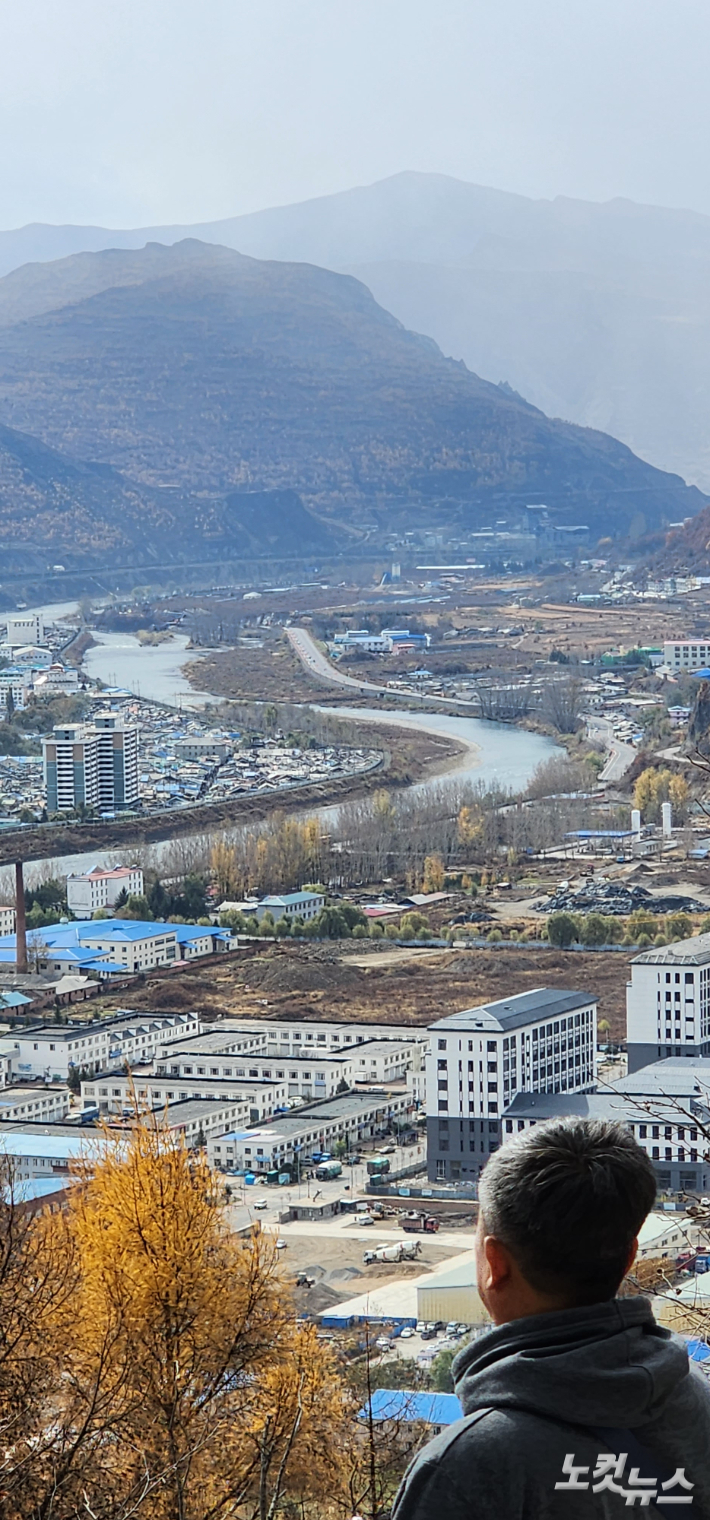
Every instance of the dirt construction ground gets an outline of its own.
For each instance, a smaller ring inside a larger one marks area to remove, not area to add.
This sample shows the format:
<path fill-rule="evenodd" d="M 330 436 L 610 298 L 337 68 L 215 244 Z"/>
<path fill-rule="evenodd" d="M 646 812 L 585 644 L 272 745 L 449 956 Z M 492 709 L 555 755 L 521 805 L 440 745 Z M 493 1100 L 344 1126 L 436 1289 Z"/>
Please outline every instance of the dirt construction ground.
<path fill-rule="evenodd" d="M 608 1019 L 614 1040 L 625 1039 L 625 992 L 630 960 L 635 952 L 579 952 L 529 948 L 393 953 L 391 949 L 349 955 L 338 946 L 268 946 L 188 966 L 123 991 L 121 1006 L 147 1012 L 199 1011 L 206 1020 L 227 1017 L 293 1018 L 372 1022 L 388 1021 L 421 1026 L 464 1008 L 543 986 L 585 990 L 598 999 L 600 1019 Z"/>

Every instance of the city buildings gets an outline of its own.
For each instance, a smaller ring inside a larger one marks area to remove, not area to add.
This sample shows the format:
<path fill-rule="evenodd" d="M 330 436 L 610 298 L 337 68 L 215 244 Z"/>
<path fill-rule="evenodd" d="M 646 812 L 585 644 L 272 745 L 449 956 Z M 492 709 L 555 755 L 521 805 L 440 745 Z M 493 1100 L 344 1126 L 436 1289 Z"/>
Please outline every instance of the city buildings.
<path fill-rule="evenodd" d="M 88 1109 L 97 1105 L 101 1113 L 121 1113 L 132 1108 L 135 1102 L 149 1109 L 163 1109 L 166 1104 L 190 1100 L 218 1100 L 227 1105 L 234 1105 L 234 1112 L 228 1123 L 256 1124 L 268 1119 L 286 1099 L 286 1084 L 267 1080 L 205 1076 L 178 1077 L 174 1075 L 158 1075 L 150 1064 L 135 1066 L 130 1074 L 115 1069 L 96 1072 L 81 1083 L 82 1106 Z"/>
<path fill-rule="evenodd" d="M 144 888 L 143 871 L 137 866 L 117 867 L 110 869 L 103 869 L 97 866 L 83 874 L 67 876 L 67 904 L 70 912 L 77 918 L 90 918 L 96 911 L 114 906 L 122 891 L 129 895 L 142 896 Z M 2 909 L 0 909 L 0 933 L 12 932 L 2 926 Z"/>
<path fill-rule="evenodd" d="M 28 645 L 43 645 L 45 636 L 44 618 L 41 612 L 26 612 L 13 614 L 7 618 L 7 629 L 6 642 L 12 647 L 20 647 Z"/>
<path fill-rule="evenodd" d="M 118 713 L 101 712 L 96 714 L 93 722 L 55 726 L 52 736 L 42 739 L 46 804 L 49 813 L 86 808 L 112 812 L 136 806 L 139 799 L 138 728 L 125 724 Z"/>
<path fill-rule="evenodd" d="M 14 905 L 0 905 L 0 936 L 14 933 L 16 925 L 16 911 Z"/>
<path fill-rule="evenodd" d="M 116 918 L 67 922 L 28 931 L 27 941 L 30 970 L 37 973 L 88 972 L 100 978 L 137 973 L 229 950 L 232 944 L 231 931 L 211 925 L 179 924 Z M 0 965 L 16 963 L 16 935 L 0 935 Z"/>
<path fill-rule="evenodd" d="M 701 1095 L 678 1088 L 667 1071 L 662 1079 L 669 1093 L 659 1094 L 652 1075 L 648 1078 L 649 1093 L 633 1093 L 623 1090 L 623 1083 L 613 1085 L 613 1091 L 570 1094 L 520 1092 L 505 1112 L 502 1129 L 503 1142 L 538 1123 L 575 1116 L 620 1122 L 627 1126 L 653 1163 L 659 1189 L 704 1194 L 710 1187 L 710 1163 L 705 1157 L 707 1146 L 701 1126 L 707 1127 L 710 1118 L 709 1091 Z"/>
<path fill-rule="evenodd" d="M 426 1078 L 429 1176 L 431 1180 L 475 1181 L 489 1155 L 501 1142 L 501 1118 L 518 1092 L 570 1094 L 594 1090 L 596 1078 L 596 1001 L 589 993 L 542 988 L 455 1013 L 429 1026 L 430 1042 Z"/>
<path fill-rule="evenodd" d="M 35 1077 L 66 1082 L 72 1068 L 93 1072 L 101 1068 L 119 1069 L 123 1066 L 152 1057 L 156 1051 L 199 1031 L 200 1021 L 197 1013 L 141 1016 L 130 1014 L 114 1019 L 74 1025 L 45 1025 L 15 1030 L 0 1039 L 0 1052 L 11 1059 L 13 1075 L 20 1078 Z"/>
<path fill-rule="evenodd" d="M 710 640 L 693 640 L 679 639 L 664 642 L 663 649 L 664 663 L 672 672 L 691 671 L 704 668 L 710 665 Z"/>
<path fill-rule="evenodd" d="M 274 922 L 278 922 L 281 918 L 291 921 L 297 917 L 305 922 L 317 917 L 325 905 L 325 895 L 314 892 L 303 891 L 280 895 L 266 896 L 255 906 L 254 913 L 260 923 L 269 912 L 273 918 Z"/>
<path fill-rule="evenodd" d="M 302 1107 L 295 1114 L 285 1114 L 273 1119 L 268 1126 L 229 1133 L 208 1143 L 207 1152 L 210 1164 L 221 1170 L 249 1170 L 263 1174 L 286 1164 L 309 1165 L 313 1154 L 331 1150 L 339 1139 L 351 1146 L 358 1141 L 375 1137 L 388 1129 L 391 1119 L 409 1112 L 409 1096 L 370 1092 L 365 1094 L 345 1094 L 324 1102 Z"/>
<path fill-rule="evenodd" d="M 634 959 L 631 968 L 631 980 L 627 985 L 627 1048 L 630 1073 L 664 1057 L 679 1056 L 710 1056 L 710 934 L 703 934 L 646 951 Z"/>

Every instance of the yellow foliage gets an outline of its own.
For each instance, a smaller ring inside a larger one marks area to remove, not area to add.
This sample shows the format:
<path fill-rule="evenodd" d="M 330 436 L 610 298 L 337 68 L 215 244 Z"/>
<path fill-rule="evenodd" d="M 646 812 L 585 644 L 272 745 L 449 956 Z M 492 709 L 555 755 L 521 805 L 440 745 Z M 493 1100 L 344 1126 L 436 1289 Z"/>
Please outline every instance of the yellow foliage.
<path fill-rule="evenodd" d="M 147 1116 L 118 1142 L 107 1133 L 81 1167 L 65 1213 L 45 1216 L 31 1227 L 26 1250 L 15 1250 L 13 1273 L 2 1275 L 7 1229 L 0 1245 L 0 1429 L 5 1457 L 1 1472 L 3 1520 L 23 1520 L 43 1516 L 74 1520 L 81 1514 L 112 1520 L 272 1520 L 288 1500 L 305 1517 L 316 1503 L 319 1516 L 329 1513 L 345 1481 L 338 1470 L 338 1451 L 352 1435 L 352 1418 L 333 1359 L 310 1326 L 297 1323 L 272 1241 L 260 1232 L 241 1240 L 224 1225 L 211 1173 L 203 1159 L 169 1136 L 159 1120 Z M 5 1358 L 8 1328 L 21 1346 L 13 1374 Z"/>
<path fill-rule="evenodd" d="M 460 809 L 457 822 L 457 830 L 460 843 L 465 846 L 474 844 L 480 837 L 482 831 L 483 819 L 469 805 L 463 805 Z"/>
<path fill-rule="evenodd" d="M 423 891 L 428 893 L 443 891 L 445 876 L 445 865 L 440 855 L 433 855 L 425 857 L 423 881 Z"/>

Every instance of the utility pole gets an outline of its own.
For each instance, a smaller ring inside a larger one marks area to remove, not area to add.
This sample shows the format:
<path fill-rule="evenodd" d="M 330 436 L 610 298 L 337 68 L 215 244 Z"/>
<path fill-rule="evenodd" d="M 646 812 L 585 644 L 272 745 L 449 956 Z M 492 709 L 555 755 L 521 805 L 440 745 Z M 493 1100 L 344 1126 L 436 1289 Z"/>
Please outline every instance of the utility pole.
<path fill-rule="evenodd" d="M 16 966 L 17 972 L 26 974 L 28 970 L 26 930 L 25 898 L 23 872 L 23 862 L 19 859 L 15 864 L 16 892 Z"/>

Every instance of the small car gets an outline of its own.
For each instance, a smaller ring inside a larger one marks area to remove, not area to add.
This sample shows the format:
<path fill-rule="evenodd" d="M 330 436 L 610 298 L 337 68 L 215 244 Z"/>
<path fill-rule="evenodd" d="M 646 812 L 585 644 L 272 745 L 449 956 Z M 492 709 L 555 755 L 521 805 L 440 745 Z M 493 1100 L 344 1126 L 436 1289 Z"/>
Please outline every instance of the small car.
<path fill-rule="evenodd" d="M 400 1335 L 400 1339 L 408 1339 L 413 1337 L 414 1333 L 414 1329 L 410 1326 L 406 1326 L 401 1329 Z"/>
<path fill-rule="evenodd" d="M 266 1210 L 268 1207 L 268 1200 L 265 1198 L 261 1198 L 254 1200 L 253 1205 L 254 1209 L 259 1210 Z"/>

